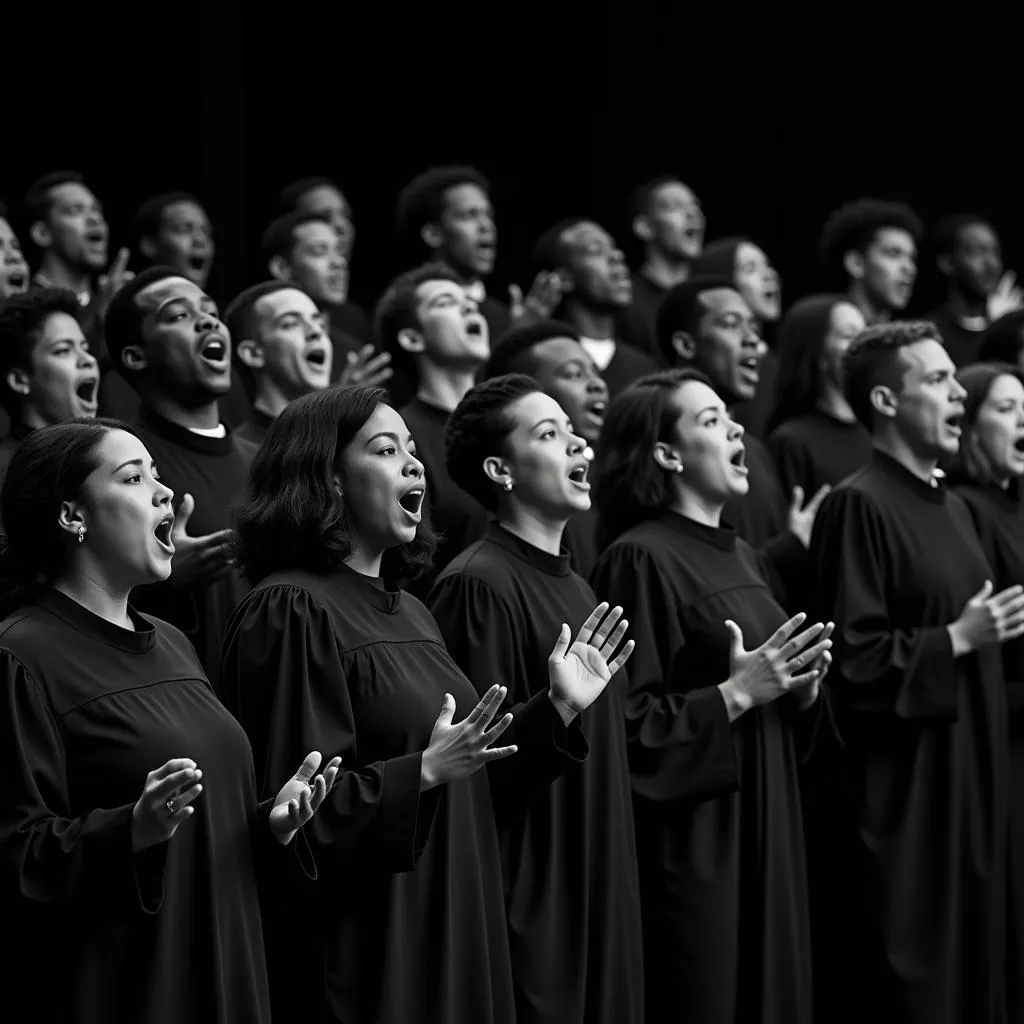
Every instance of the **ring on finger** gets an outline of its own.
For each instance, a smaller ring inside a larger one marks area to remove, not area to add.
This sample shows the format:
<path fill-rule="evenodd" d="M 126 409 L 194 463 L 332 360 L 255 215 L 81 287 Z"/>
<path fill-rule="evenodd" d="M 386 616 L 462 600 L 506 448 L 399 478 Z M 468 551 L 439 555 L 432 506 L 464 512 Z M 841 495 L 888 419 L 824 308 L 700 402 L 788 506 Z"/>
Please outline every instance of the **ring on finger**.
<path fill-rule="evenodd" d="M 165 806 L 168 812 L 169 816 L 173 816 L 176 812 L 176 803 L 174 798 L 170 798 L 165 802 Z"/>

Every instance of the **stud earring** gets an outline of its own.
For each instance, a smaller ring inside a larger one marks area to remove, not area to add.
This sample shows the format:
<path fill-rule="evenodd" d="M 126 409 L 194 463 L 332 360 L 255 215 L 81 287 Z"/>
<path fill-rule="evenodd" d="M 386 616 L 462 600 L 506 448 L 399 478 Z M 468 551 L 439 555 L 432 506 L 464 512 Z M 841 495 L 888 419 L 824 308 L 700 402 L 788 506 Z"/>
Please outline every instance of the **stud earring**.
<path fill-rule="evenodd" d="M 684 470 L 684 465 L 680 464 L 676 466 L 675 471 L 678 474 L 682 474 Z"/>
<path fill-rule="evenodd" d="M 86 528 L 81 525 L 77 533 L 77 539 L 79 544 L 84 543 L 86 534 Z"/>
<path fill-rule="evenodd" d="M 506 492 L 511 492 L 513 488 L 513 482 L 507 479 L 504 483 L 503 487 Z"/>

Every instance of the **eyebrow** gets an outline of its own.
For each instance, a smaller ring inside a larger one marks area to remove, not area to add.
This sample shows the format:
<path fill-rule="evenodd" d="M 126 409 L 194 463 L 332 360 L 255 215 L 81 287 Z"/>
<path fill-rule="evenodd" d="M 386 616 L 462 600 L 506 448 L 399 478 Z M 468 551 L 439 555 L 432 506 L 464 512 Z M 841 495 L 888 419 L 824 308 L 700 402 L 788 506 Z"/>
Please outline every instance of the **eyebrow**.
<path fill-rule="evenodd" d="M 704 407 L 703 409 L 699 410 L 696 414 L 698 417 L 710 412 L 718 413 L 722 411 L 722 406 L 713 405 L 713 406 Z"/>
<path fill-rule="evenodd" d="M 127 466 L 136 466 L 141 468 L 143 464 L 143 460 L 140 458 L 135 458 L 124 462 L 114 469 L 111 475 L 115 475 Z"/>
<path fill-rule="evenodd" d="M 558 426 L 558 422 L 556 418 L 552 417 L 548 417 L 536 422 L 531 429 L 531 433 L 545 424 L 550 424 L 556 427 Z M 571 422 L 567 418 L 566 424 L 567 429 L 572 429 Z"/>
<path fill-rule="evenodd" d="M 399 441 L 398 435 L 393 432 L 379 432 L 371 437 L 366 443 L 366 446 L 368 446 L 378 439 L 383 438 L 390 440 L 397 444 Z M 407 436 L 410 443 L 414 440 L 411 434 Z"/>
<path fill-rule="evenodd" d="M 157 308 L 156 313 L 159 314 L 168 306 L 176 302 L 183 302 L 187 303 L 191 301 L 187 296 L 173 296 L 164 300 Z M 216 308 L 216 304 L 212 298 L 204 293 L 202 293 L 199 298 L 197 305 L 201 307 L 204 303 L 212 305 Z"/>

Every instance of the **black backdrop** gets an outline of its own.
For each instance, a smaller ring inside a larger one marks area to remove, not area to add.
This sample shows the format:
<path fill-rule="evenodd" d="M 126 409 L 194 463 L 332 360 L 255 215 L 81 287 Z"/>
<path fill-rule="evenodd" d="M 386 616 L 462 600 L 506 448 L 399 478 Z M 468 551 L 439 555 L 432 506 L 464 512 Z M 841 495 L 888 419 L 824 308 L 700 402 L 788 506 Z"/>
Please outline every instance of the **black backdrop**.
<path fill-rule="evenodd" d="M 1007 12 L 957 4 L 957 21 L 912 25 L 898 18 L 899 3 L 865 6 L 789 3 L 784 9 L 644 0 L 615 4 L 568 2 L 426 6 L 403 0 L 242 7 L 233 2 L 129 7 L 123 15 L 77 7 L 22 8 L 0 37 L 9 91 L 0 160 L 0 194 L 14 206 L 37 173 L 68 166 L 83 170 L 107 207 L 115 246 L 125 240 L 132 209 L 149 194 L 176 187 L 200 194 L 215 223 L 219 253 L 211 290 L 221 300 L 261 276 L 255 246 L 281 183 L 307 173 L 336 175 L 355 208 L 358 235 L 353 272 L 354 297 L 367 303 L 398 269 L 391 217 L 396 190 L 414 173 L 434 162 L 474 162 L 492 179 L 501 251 L 494 287 L 526 281 L 528 249 L 539 230 L 558 217 L 583 212 L 603 220 L 622 240 L 626 237 L 625 196 L 643 178 L 672 169 L 698 190 L 708 217 L 708 238 L 741 231 L 761 241 L 781 269 L 789 298 L 815 287 L 813 246 L 823 218 L 838 203 L 865 194 L 905 198 L 927 219 L 966 208 L 991 215 L 1003 234 L 1011 266 L 1024 256 L 1016 239 L 1024 214 L 1020 186 L 1020 35 Z"/>

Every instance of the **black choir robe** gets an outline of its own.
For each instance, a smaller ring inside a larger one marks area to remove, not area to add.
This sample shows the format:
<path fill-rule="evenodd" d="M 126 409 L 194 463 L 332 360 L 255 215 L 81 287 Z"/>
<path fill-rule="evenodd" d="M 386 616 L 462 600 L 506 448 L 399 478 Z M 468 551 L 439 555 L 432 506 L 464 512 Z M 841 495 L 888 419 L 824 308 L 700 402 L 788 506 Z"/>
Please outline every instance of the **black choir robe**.
<path fill-rule="evenodd" d="M 570 556 L 573 571 L 585 579 L 589 578 L 597 561 L 599 552 L 597 534 L 599 518 L 594 507 L 584 512 L 575 513 L 567 523 L 563 536 L 563 544 Z"/>
<path fill-rule="evenodd" d="M 252 756 L 245 733 L 214 695 L 186 637 L 174 627 L 130 610 L 134 632 L 111 624 L 55 590 L 13 613 L 0 626 L 0 768 L 4 781 L 0 807 L 0 884 L 4 946 L 3 1019 L 12 1023 L 53 1021 L 104 1024 L 269 1024 L 270 1013 L 256 876 L 258 863 L 278 877 L 302 846 L 301 833 L 290 850 L 273 840 L 267 820 L 273 801 L 258 806 Z M 131 815 L 149 774 L 170 759 L 188 756 L 202 769 L 204 790 L 171 840 L 134 855 L 131 850 Z"/>
<path fill-rule="evenodd" d="M 261 409 L 254 407 L 251 411 L 249 418 L 235 429 L 235 437 L 259 449 L 265 439 L 274 421 L 273 417 Z"/>
<path fill-rule="evenodd" d="M 566 729 L 546 693 L 516 710 L 516 720 L 500 741 L 519 744 L 518 754 L 460 781 L 420 793 L 421 760 L 447 691 L 456 701 L 456 722 L 466 717 L 478 701 L 476 691 L 450 657 L 430 612 L 415 598 L 345 567 L 324 577 L 291 570 L 267 577 L 244 598 L 227 629 L 222 676 L 225 699 L 251 737 L 260 791 L 270 793 L 291 773 L 295 751 L 315 749 L 344 758 L 334 789 L 305 830 L 320 869 L 320 900 L 312 908 L 276 903 L 267 926 L 272 1005 L 277 1019 L 362 1024 L 514 1024 L 515 1015 L 495 813 L 508 818 L 525 813 L 535 793 L 588 751 L 579 725 Z"/>
<path fill-rule="evenodd" d="M 933 487 L 878 450 L 869 464 L 833 492 L 819 511 L 811 544 L 819 595 L 817 613 L 836 622 L 831 679 L 846 755 L 848 813 L 845 845 L 834 854 L 837 934 L 818 945 L 838 956 L 837 1020 L 895 1020 L 908 1024 L 993 1024 L 1002 1021 L 1007 793 L 1006 694 L 999 648 L 992 647 L 954 659 L 947 629 L 991 573 L 963 501 L 941 485 Z"/>
<path fill-rule="evenodd" d="M 792 494 L 794 487 L 801 486 L 808 501 L 824 485 L 836 486 L 847 477 L 867 464 L 871 460 L 872 445 L 870 433 L 858 422 L 844 422 L 817 409 L 780 424 L 769 437 L 768 444 L 784 494 Z"/>
<path fill-rule="evenodd" d="M 650 356 L 660 368 L 668 368 L 657 341 L 656 322 L 657 310 L 669 290 L 651 280 L 641 269 L 632 274 L 633 295 L 630 306 L 615 317 L 616 336 L 632 346 Z"/>
<path fill-rule="evenodd" d="M 610 400 L 639 378 L 657 372 L 661 367 L 652 356 L 620 340 L 616 342 L 613 356 L 609 364 L 599 371 L 608 388 Z"/>
<path fill-rule="evenodd" d="M 639 888 L 624 721 L 625 681 L 618 676 L 582 717 L 591 754 L 536 797 L 527 816 L 500 831 L 506 903 L 518 1024 L 643 1024 L 643 980 Z M 435 583 L 429 603 L 450 653 L 481 695 L 498 679 L 508 687 L 508 704 L 524 703 L 548 688 L 547 660 L 563 621 L 576 633 L 598 603 L 589 585 L 571 569 L 569 554 L 552 555 L 532 546 L 493 522 L 485 537 L 455 558 Z"/>
<path fill-rule="evenodd" d="M 1002 657 L 1008 708 L 1007 722 L 1009 739 L 1009 827 L 1007 953 L 1008 1008 L 1010 1021 L 1024 1021 L 1024 638 L 1019 638 L 1002 646 Z M 1006 488 L 969 482 L 960 483 L 955 490 L 966 503 L 994 577 L 992 581 L 996 593 L 1012 585 L 1024 584 L 1024 505 L 1021 500 L 1020 481 Z"/>
<path fill-rule="evenodd" d="M 597 596 L 623 605 L 637 646 L 629 664 L 630 688 L 627 713 L 644 920 L 647 1020 L 654 1024 L 802 1024 L 811 1022 L 812 994 L 811 953 L 807 884 L 798 778 L 798 725 L 805 744 L 817 718 L 816 710 L 800 713 L 793 697 L 747 712 L 731 725 L 718 687 L 729 675 L 729 636 L 723 621 L 730 618 L 741 627 L 748 651 L 761 644 L 787 619 L 759 572 L 757 554 L 728 527 L 709 528 L 670 511 L 627 531 L 602 552 L 593 578 Z"/>
<path fill-rule="evenodd" d="M 249 466 L 257 449 L 229 431 L 224 438 L 209 438 L 166 420 L 147 408 L 142 408 L 135 426 L 156 464 L 160 477 L 174 492 L 174 506 L 177 511 L 185 493 L 191 493 L 196 503 L 187 528 L 190 537 L 205 535 L 234 527 L 234 511 L 244 498 Z M 229 565 L 213 578 L 201 583 L 177 584 L 174 579 L 137 588 L 132 597 L 141 610 L 162 617 L 187 633 L 212 683 L 217 689 L 223 631 L 230 614 L 248 587 L 238 568 Z"/>

